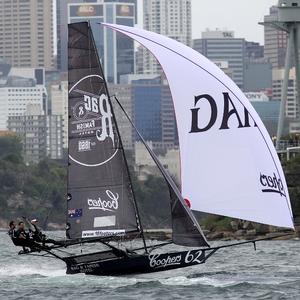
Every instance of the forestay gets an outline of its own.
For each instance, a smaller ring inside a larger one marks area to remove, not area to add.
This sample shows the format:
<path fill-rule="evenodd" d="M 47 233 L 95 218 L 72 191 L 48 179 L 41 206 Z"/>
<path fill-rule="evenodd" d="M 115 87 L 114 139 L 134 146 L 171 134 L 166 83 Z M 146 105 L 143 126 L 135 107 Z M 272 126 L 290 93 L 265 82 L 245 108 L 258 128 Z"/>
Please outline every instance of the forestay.
<path fill-rule="evenodd" d="M 139 42 L 151 51 L 160 63 L 168 80 L 173 99 L 178 128 L 181 162 L 182 195 L 189 200 L 194 210 L 248 220 L 272 225 L 293 228 L 293 221 L 291 207 L 286 183 L 280 162 L 271 140 L 262 122 L 248 100 L 234 82 L 221 71 L 216 65 L 194 50 L 176 41 L 155 33 L 136 28 L 110 24 L 102 24 L 125 34 Z"/>
<path fill-rule="evenodd" d="M 134 200 L 124 154 L 115 119 L 93 38 L 91 30 L 86 21 L 82 23 L 69 24 L 68 54 L 69 64 L 69 149 L 68 184 L 68 210 L 67 215 L 68 225 L 67 234 L 69 238 L 85 238 L 104 237 L 112 235 L 123 235 L 129 232 L 138 230 Z"/>

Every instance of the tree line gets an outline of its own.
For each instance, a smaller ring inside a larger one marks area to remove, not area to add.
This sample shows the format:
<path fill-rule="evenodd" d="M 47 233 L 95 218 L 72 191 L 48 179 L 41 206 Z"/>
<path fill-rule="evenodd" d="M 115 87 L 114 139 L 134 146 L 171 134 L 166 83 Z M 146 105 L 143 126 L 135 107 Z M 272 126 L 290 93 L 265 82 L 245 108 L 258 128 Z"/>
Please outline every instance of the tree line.
<path fill-rule="evenodd" d="M 67 179 L 67 170 L 66 165 L 46 158 L 41 161 L 37 164 L 25 164 L 22 155 L 22 145 L 19 139 L 14 136 L 7 136 L 5 137 L 0 137 L 0 209 L 1 211 L 0 218 L 6 220 L 12 219 L 23 216 L 39 218 L 41 226 L 46 219 L 55 223 L 64 224 L 66 219 L 65 215 L 66 209 Z M 149 176 L 145 181 L 139 181 L 134 171 L 132 167 L 130 172 L 132 180 L 134 193 L 137 200 L 138 206 L 143 224 L 145 228 L 170 228 L 171 224 L 170 216 L 169 212 L 170 208 L 169 201 L 169 192 L 168 187 L 162 176 Z M 288 161 L 283 161 L 283 165 L 289 189 L 293 210 L 295 217 L 300 217 L 300 156 L 297 156 Z"/>

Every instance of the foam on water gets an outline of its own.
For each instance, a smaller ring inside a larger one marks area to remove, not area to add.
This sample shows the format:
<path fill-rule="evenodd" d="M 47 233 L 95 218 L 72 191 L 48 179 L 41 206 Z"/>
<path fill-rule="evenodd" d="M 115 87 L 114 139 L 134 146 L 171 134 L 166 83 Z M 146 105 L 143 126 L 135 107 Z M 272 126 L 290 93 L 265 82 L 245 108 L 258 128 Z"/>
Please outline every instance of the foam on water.
<path fill-rule="evenodd" d="M 162 272 L 119 277 L 107 276 L 88 276 L 83 274 L 65 275 L 65 263 L 54 259 L 29 256 L 17 255 L 17 250 L 6 237 L 0 233 L 0 299 L 16 299 L 16 295 L 21 299 L 62 299 L 68 300 L 81 298 L 88 299 L 170 299 L 193 298 L 198 299 L 200 292 L 203 299 L 224 299 L 224 295 L 230 299 L 240 299 L 245 297 L 252 299 L 298 299 L 300 294 L 300 243 L 295 241 L 291 242 L 267 242 L 260 248 L 264 250 L 255 252 L 249 247 L 234 248 L 230 251 L 219 252 L 206 263 L 199 266 Z M 285 255 L 279 255 L 284 251 Z"/>
<path fill-rule="evenodd" d="M 8 277 L 6 276 L 13 277 L 21 277 L 25 275 L 38 275 L 46 277 L 53 277 L 62 276 L 66 275 L 65 269 L 46 269 L 24 265 L 12 265 L 8 266 L 4 266 L 4 268 L 0 270 L 0 277 Z"/>

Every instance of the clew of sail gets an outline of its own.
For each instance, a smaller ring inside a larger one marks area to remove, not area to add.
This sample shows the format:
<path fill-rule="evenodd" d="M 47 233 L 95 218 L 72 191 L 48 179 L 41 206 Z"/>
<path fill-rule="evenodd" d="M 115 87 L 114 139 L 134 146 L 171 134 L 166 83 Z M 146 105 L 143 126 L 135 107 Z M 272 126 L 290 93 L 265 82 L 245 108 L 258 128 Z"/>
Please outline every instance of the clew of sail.
<path fill-rule="evenodd" d="M 224 74 L 216 65 L 194 50 L 174 40 L 155 33 L 136 28 L 112 24 L 102 24 L 112 29 L 125 34 L 137 41 L 151 51 L 162 66 L 168 80 L 174 104 L 178 130 L 181 159 L 181 181 L 183 197 L 189 200 L 192 209 L 204 212 L 248 220 L 261 223 L 290 228 L 294 228 L 292 211 L 286 183 L 281 165 L 269 135 L 258 115 L 242 92 L 229 77 Z"/>
<path fill-rule="evenodd" d="M 68 24 L 69 34 L 68 46 L 69 106 L 69 151 L 68 174 L 67 235 L 70 239 L 104 237 L 115 235 L 124 235 L 128 232 L 138 231 L 137 217 L 131 184 L 122 146 L 111 103 L 109 97 L 105 81 L 95 46 L 91 30 L 87 22 Z"/>

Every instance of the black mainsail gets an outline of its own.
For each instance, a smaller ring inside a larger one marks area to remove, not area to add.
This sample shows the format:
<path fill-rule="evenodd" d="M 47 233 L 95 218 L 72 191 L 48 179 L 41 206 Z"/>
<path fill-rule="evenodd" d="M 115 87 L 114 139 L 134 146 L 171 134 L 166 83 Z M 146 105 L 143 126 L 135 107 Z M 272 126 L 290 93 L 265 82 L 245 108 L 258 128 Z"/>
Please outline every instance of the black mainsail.
<path fill-rule="evenodd" d="M 127 166 L 112 106 L 109 97 L 103 73 L 98 56 L 90 26 L 85 22 L 69 24 L 68 56 L 69 78 L 69 129 L 68 198 L 67 211 L 67 236 L 72 239 L 102 237 L 114 235 L 125 235 L 129 232 L 140 231 L 137 212 Z"/>

